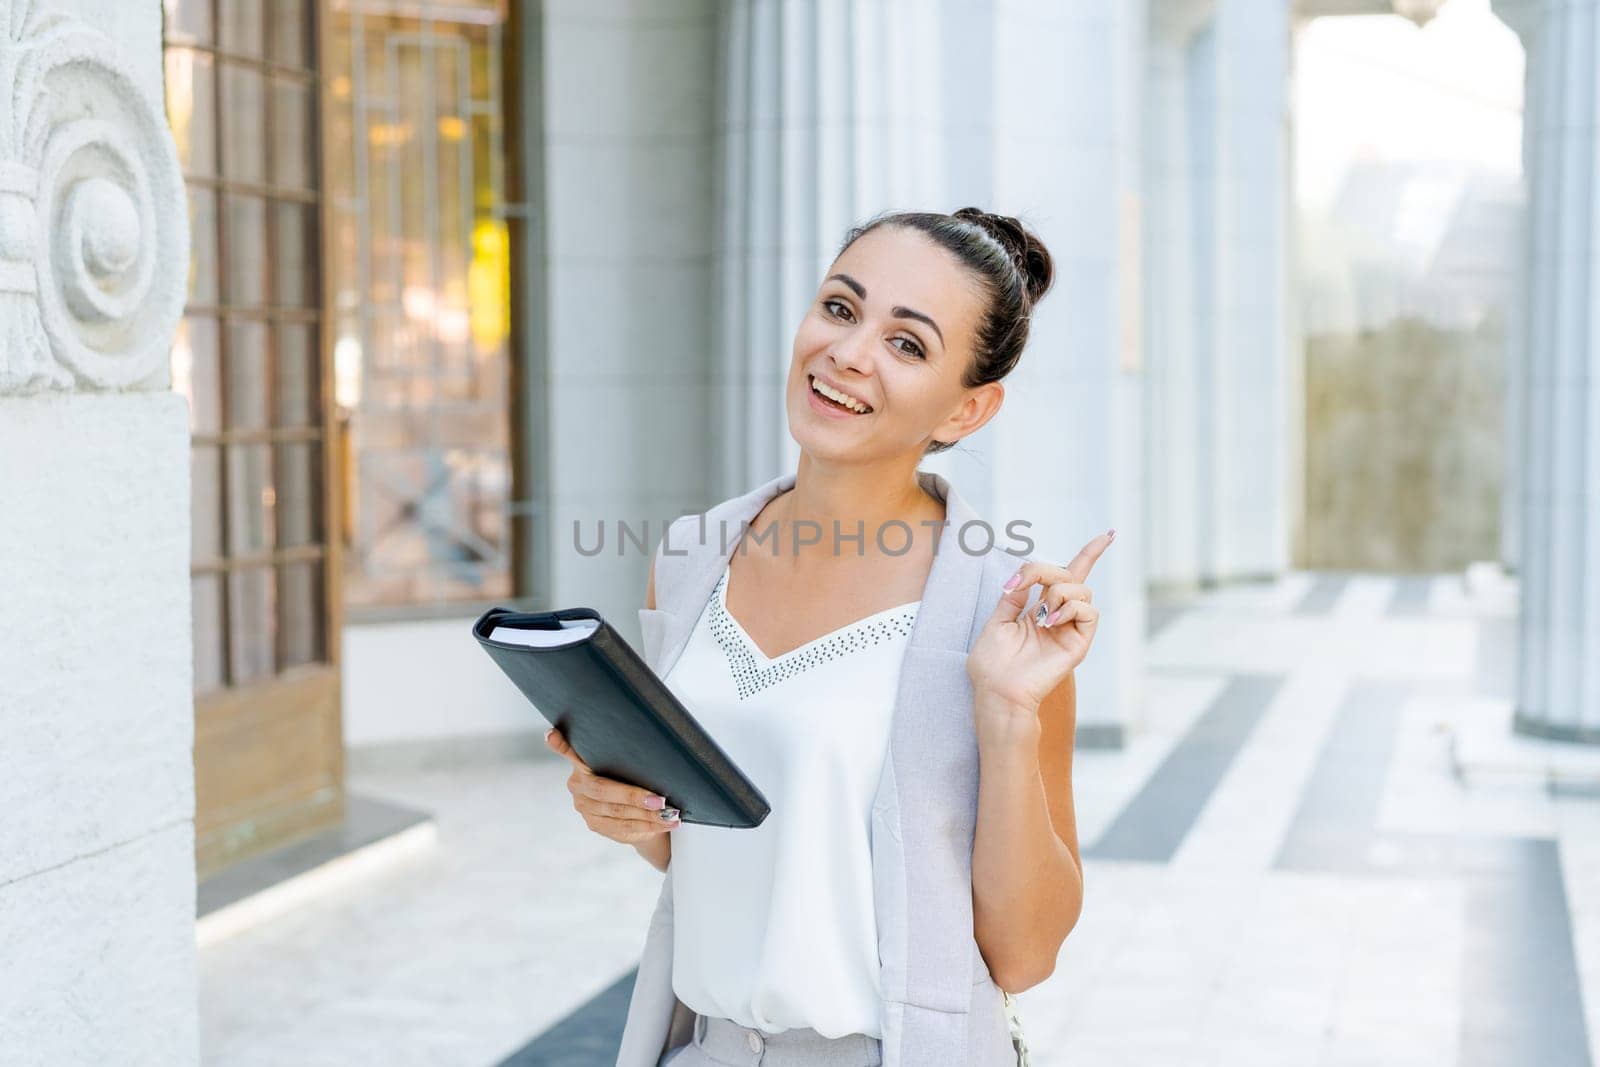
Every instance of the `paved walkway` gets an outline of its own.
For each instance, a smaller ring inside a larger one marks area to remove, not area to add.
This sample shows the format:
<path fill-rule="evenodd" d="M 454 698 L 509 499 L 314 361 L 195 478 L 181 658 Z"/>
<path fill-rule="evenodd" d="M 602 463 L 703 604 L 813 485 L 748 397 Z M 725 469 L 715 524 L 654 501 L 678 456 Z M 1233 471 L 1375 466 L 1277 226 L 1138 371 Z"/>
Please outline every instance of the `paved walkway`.
<path fill-rule="evenodd" d="M 1500 737 L 1509 726 L 1514 604 L 1491 589 L 1473 596 L 1458 575 L 1432 579 L 1300 574 L 1155 610 L 1138 717 L 1126 750 L 1077 752 L 1074 778 L 1086 865 L 1087 906 L 1050 979 L 1019 998 L 1037 1067 L 1286 1067 L 1595 1067 L 1600 1064 L 1600 796 L 1552 792 L 1529 779 L 1452 774 L 1452 742 Z M 608 1065 L 660 876 L 630 850 L 589 834 L 570 807 L 565 764 L 552 758 L 519 765 L 361 777 L 351 788 L 436 813 L 438 847 L 203 951 L 201 1011 L 205 1062 L 220 1065 Z"/>

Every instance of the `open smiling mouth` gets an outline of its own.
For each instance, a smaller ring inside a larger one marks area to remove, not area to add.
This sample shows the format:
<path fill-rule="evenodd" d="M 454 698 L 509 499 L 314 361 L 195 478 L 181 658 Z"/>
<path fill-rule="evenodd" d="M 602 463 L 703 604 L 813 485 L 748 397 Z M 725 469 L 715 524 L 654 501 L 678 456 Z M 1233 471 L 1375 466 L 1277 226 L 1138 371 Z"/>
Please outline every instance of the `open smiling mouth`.
<path fill-rule="evenodd" d="M 824 403 L 841 411 L 853 414 L 869 414 L 873 409 L 862 402 L 829 387 L 812 376 L 810 380 L 811 389 Z"/>

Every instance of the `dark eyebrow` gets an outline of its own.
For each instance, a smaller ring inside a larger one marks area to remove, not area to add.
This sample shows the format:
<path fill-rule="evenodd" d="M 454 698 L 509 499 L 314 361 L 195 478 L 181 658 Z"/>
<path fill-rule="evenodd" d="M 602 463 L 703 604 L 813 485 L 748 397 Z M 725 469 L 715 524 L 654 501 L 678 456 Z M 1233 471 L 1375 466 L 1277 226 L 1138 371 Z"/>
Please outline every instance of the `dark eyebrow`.
<path fill-rule="evenodd" d="M 936 322 L 930 317 L 918 311 L 901 306 L 896 306 L 891 309 L 893 315 L 897 317 L 914 319 L 925 323 L 933 329 L 943 345 L 944 342 L 942 332 Z M 867 296 L 867 290 L 857 280 L 847 274 L 840 273 L 829 276 L 828 281 L 837 280 L 845 284 L 856 294 L 859 299 L 865 300 Z"/>

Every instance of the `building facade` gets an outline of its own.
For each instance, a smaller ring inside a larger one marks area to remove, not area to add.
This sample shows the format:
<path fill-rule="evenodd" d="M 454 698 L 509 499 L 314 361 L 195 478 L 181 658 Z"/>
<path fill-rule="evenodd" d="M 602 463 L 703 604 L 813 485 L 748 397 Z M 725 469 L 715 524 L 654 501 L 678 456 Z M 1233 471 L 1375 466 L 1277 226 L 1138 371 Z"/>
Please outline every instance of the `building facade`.
<path fill-rule="evenodd" d="M 341 820 L 347 766 L 537 751 L 540 723 L 468 639 L 467 625 L 487 605 L 588 606 L 629 621 L 644 592 L 648 550 L 619 550 L 619 521 L 653 544 L 667 520 L 742 491 L 794 465 L 781 396 L 794 326 L 849 226 L 884 208 L 980 205 L 1027 219 L 1055 253 L 1058 273 L 999 419 L 930 464 L 995 522 L 1030 521 L 1037 556 L 1062 559 L 1107 526 L 1120 536 L 1094 577 L 1106 624 L 1079 681 L 1080 745 L 1115 745 L 1139 725 L 1137 676 L 1148 590 L 1270 577 L 1304 564 L 1304 370 L 1289 212 L 1292 37 L 1310 16 L 1394 11 L 1424 22 L 1439 5 L 1370 0 L 920 3 L 507 0 L 0 0 L 9 108 L 0 174 L 0 261 L 7 345 L 0 353 L 0 715 L 14 818 L 0 828 L 0 940 L 37 965 L 5 970 L 0 1016 L 31 1020 L 16 1041 L 40 1062 L 111 1061 L 136 1048 L 154 1063 L 194 1062 L 194 880 Z M 1591 248 L 1572 220 L 1592 211 L 1595 3 L 1496 3 L 1529 48 L 1527 285 L 1510 331 L 1505 558 L 1524 578 L 1522 728 L 1587 741 L 1600 724 L 1600 670 L 1587 655 L 1600 619 L 1600 547 L 1587 516 L 1600 513 L 1600 388 L 1585 327 Z M 73 1020 L 81 1003 L 110 1006 L 91 1029 Z"/>

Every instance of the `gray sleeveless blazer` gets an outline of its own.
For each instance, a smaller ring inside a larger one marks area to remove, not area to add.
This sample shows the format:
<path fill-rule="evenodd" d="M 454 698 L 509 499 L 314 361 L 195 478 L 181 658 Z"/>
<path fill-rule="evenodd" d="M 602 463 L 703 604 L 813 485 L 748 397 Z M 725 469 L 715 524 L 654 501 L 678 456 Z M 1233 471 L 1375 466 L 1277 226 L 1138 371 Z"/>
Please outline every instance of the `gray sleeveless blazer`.
<path fill-rule="evenodd" d="M 871 815 L 872 865 L 881 972 L 883 1067 L 1015 1067 L 1018 1057 L 1010 1038 L 1001 991 L 993 982 L 974 937 L 971 872 L 978 794 L 978 753 L 966 659 L 1008 576 L 1023 560 L 996 546 L 977 554 L 990 540 L 982 526 L 968 531 L 966 552 L 956 537 L 976 517 L 943 476 L 919 471 L 921 484 L 945 501 L 947 517 L 904 657 L 886 756 Z M 656 609 L 640 609 L 644 658 L 664 677 L 681 653 L 744 528 L 771 498 L 793 486 L 796 474 L 788 473 L 699 515 L 682 516 L 672 523 L 655 556 Z M 616 1067 L 656 1067 L 667 1053 L 691 1041 L 696 1015 L 672 992 L 672 871 L 670 862 L 644 944 Z"/>

